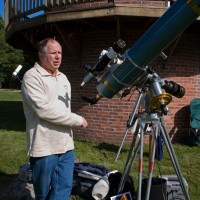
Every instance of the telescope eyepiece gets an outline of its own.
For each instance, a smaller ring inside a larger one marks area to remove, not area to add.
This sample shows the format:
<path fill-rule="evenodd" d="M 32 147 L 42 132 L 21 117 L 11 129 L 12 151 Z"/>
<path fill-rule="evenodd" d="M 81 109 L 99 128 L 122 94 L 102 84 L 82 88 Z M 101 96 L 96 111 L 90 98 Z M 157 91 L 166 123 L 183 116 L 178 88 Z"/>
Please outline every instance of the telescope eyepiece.
<path fill-rule="evenodd" d="M 126 45 L 125 41 L 124 41 L 121 39 L 120 39 L 115 43 L 114 43 L 113 47 L 112 47 L 115 52 L 119 54 L 123 53 L 124 49 L 124 48 Z"/>

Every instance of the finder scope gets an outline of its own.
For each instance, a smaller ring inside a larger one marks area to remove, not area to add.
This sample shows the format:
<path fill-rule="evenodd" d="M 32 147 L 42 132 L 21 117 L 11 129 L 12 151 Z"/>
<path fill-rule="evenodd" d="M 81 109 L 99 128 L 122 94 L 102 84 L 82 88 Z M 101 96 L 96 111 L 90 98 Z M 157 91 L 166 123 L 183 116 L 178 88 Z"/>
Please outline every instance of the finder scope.
<path fill-rule="evenodd" d="M 85 65 L 84 67 L 88 73 L 84 78 L 83 82 L 81 83 L 81 87 L 82 87 L 86 84 L 93 80 L 99 73 L 100 72 L 104 70 L 110 62 L 112 60 L 117 56 L 115 55 L 122 54 L 124 49 L 124 48 L 126 45 L 126 44 L 123 40 L 119 39 L 116 43 L 114 43 L 112 47 L 110 47 L 104 55 L 102 55 L 98 62 L 93 67 L 88 65 Z"/>

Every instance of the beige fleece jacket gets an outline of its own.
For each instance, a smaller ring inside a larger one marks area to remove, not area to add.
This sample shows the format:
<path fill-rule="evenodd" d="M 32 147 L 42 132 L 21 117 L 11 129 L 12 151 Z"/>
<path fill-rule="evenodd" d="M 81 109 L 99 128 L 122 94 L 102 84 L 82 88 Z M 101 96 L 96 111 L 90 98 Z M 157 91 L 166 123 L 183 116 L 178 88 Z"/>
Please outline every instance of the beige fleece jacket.
<path fill-rule="evenodd" d="M 83 118 L 76 114 L 71 112 L 71 87 L 67 77 L 62 73 L 60 71 L 56 77 L 52 77 L 50 73 L 49 73 L 38 64 L 36 63 L 33 68 L 32 68 L 26 72 L 23 78 L 21 90 L 22 92 L 22 96 L 24 112 L 26 120 L 27 144 L 27 149 L 30 156 L 35 157 L 40 157 L 49 155 L 54 154 L 58 154 L 63 153 L 74 148 L 74 146 L 71 127 L 76 126 L 81 126 L 83 122 Z"/>

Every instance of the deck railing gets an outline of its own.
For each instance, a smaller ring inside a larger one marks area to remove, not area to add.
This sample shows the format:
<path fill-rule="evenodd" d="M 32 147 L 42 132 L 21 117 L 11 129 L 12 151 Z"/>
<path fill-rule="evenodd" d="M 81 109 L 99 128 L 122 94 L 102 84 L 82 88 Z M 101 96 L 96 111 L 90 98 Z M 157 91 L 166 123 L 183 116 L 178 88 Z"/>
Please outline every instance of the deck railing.
<path fill-rule="evenodd" d="M 31 14 L 37 15 L 37 16 L 42 14 L 49 9 L 53 8 L 54 7 L 59 7 L 67 5 L 85 3 L 83 2 L 97 1 L 95 0 L 4 0 L 4 22 L 5 28 L 7 27 L 9 23 L 14 21 L 17 19 L 23 20 L 27 19 L 27 17 L 31 16 Z"/>
<path fill-rule="evenodd" d="M 88 2 L 94 3 L 99 2 L 103 2 L 106 4 L 113 3 L 118 2 L 116 3 L 122 2 L 127 3 L 127 1 L 121 0 L 70 0 L 4 0 L 4 24 L 5 30 L 8 26 L 12 26 L 15 23 L 20 21 L 24 21 L 35 16 L 41 15 L 50 10 L 53 10 L 62 7 L 68 7 L 69 5 L 89 3 Z M 149 2 L 153 1 L 156 2 L 156 0 L 146 0 L 138 1 L 137 0 L 133 2 Z M 166 2 L 169 0 L 157 0 L 162 2 Z M 131 4 L 131 2 L 128 3 Z"/>

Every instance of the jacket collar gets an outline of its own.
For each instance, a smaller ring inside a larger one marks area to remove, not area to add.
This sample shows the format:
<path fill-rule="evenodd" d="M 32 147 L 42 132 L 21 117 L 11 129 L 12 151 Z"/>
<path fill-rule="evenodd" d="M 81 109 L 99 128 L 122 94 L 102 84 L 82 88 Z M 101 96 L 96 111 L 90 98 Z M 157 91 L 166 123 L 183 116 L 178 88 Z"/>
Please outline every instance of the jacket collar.
<path fill-rule="evenodd" d="M 52 74 L 46 70 L 37 63 L 35 63 L 34 66 L 39 73 L 43 76 L 52 76 Z M 57 76 L 60 75 L 60 71 L 58 71 Z"/>

